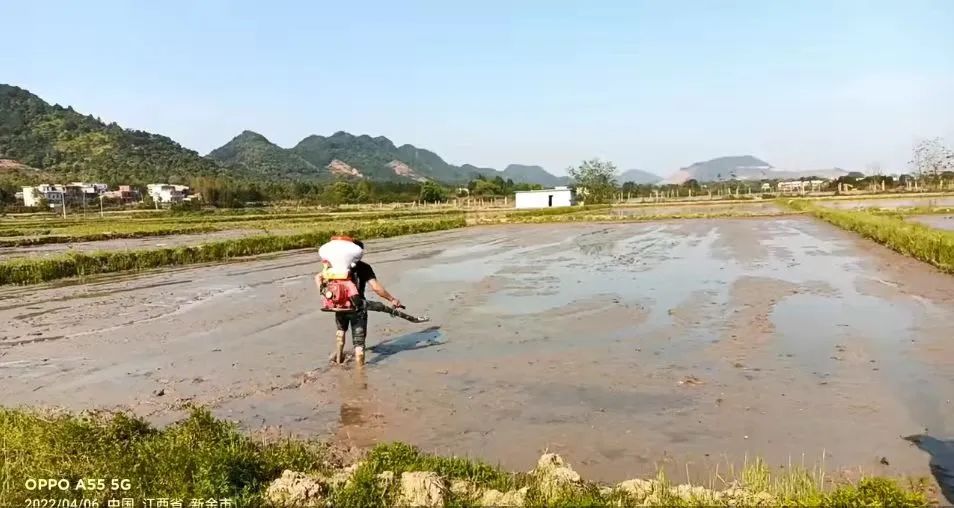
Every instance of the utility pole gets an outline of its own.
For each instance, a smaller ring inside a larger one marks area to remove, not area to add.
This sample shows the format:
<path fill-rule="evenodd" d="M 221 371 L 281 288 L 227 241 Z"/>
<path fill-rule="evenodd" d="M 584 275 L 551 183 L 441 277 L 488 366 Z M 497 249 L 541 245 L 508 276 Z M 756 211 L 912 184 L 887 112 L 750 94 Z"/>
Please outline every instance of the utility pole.
<path fill-rule="evenodd" d="M 100 217 L 102 218 L 104 217 L 103 208 L 103 194 L 101 194 L 99 195 L 100 207 Z"/>

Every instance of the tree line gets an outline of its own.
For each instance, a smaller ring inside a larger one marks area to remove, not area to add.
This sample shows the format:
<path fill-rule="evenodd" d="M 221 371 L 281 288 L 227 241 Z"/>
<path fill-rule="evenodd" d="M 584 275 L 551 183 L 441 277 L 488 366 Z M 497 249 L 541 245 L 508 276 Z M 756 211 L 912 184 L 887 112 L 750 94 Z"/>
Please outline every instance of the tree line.
<path fill-rule="evenodd" d="M 169 183 L 189 185 L 194 193 L 200 194 L 202 200 L 189 206 L 208 206 L 235 208 L 275 202 L 296 202 L 300 204 L 332 206 L 386 202 L 440 202 L 471 197 L 484 198 L 510 196 L 519 191 L 542 189 L 542 185 L 516 182 L 497 176 L 492 179 L 478 174 L 465 185 L 450 186 L 431 181 L 419 182 L 398 182 L 363 180 L 341 180 L 325 182 L 303 181 L 266 181 L 246 180 L 223 176 L 171 177 Z M 591 159 L 567 170 L 583 203 L 607 203 L 621 198 L 678 197 L 708 194 L 732 195 L 760 193 L 762 181 L 740 181 L 730 174 L 727 179 L 704 183 L 691 179 L 681 184 L 660 185 L 619 182 L 616 167 L 612 162 Z M 842 189 L 954 188 L 954 153 L 938 138 L 916 144 L 909 172 L 897 178 L 879 173 L 867 175 L 858 172 L 852 172 L 831 182 L 825 190 Z M 0 206 L 9 209 L 17 206 L 16 194 L 26 182 L 15 177 L 0 175 Z M 144 200 L 149 201 L 144 184 L 137 185 Z M 113 188 L 124 182 L 106 181 Z M 71 181 L 67 174 L 61 181 Z"/>

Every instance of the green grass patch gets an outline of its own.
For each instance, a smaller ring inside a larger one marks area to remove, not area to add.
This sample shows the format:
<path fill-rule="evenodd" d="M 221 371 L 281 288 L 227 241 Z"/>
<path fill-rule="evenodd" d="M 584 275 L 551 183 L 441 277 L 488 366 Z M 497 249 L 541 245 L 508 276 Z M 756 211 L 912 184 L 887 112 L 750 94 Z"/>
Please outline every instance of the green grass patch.
<path fill-rule="evenodd" d="M 320 213 L 218 214 L 142 216 L 118 216 L 60 219 L 22 221 L 18 220 L 4 221 L 0 230 L 0 237 L 11 236 L 33 236 L 52 235 L 63 238 L 71 237 L 81 241 L 95 241 L 95 236 L 104 233 L 143 233 L 139 236 L 152 236 L 151 231 L 161 231 L 165 234 L 175 234 L 187 231 L 191 228 L 205 228 L 209 230 L 266 228 L 275 229 L 288 225 L 325 224 L 335 221 L 361 221 L 445 218 L 456 213 L 452 210 L 434 211 L 392 211 Z M 46 243 L 55 243 L 55 239 Z"/>
<path fill-rule="evenodd" d="M 892 208 L 888 209 L 880 208 L 872 208 L 864 210 L 870 213 L 880 215 L 885 215 L 903 217 L 918 215 L 942 215 L 954 213 L 954 208 L 950 207 L 902 207 L 900 208 Z"/>
<path fill-rule="evenodd" d="M 191 246 L 120 251 L 105 251 L 86 253 L 74 253 L 35 259 L 16 259 L 0 263 L 0 284 L 33 284 L 62 278 L 128 271 L 138 271 L 159 267 L 221 261 L 260 254 L 306 248 L 316 248 L 335 234 L 346 234 L 364 239 L 383 238 L 409 234 L 437 231 L 463 227 L 465 223 L 462 217 L 439 220 L 423 220 L 391 221 L 343 227 L 333 226 L 296 234 L 257 236 L 212 242 Z"/>
<path fill-rule="evenodd" d="M 189 417 L 161 429 L 125 413 L 60 413 L 0 408 L 0 505 L 20 506 L 37 497 L 71 500 L 97 500 L 104 507 L 108 499 L 132 498 L 207 499 L 229 499 L 237 506 L 268 506 L 266 491 L 270 483 L 288 469 L 324 479 L 327 489 L 323 502 L 330 506 L 394 506 L 399 502 L 401 473 L 427 470 L 437 474 L 445 486 L 442 496 L 446 507 L 478 506 L 482 494 L 492 489 L 504 493 L 525 489 L 525 506 L 624 506 L 636 504 L 679 506 L 778 506 L 925 506 L 928 501 L 924 483 L 873 477 L 826 486 L 818 474 L 793 469 L 774 474 L 760 460 L 746 466 L 738 475 L 715 486 L 672 485 L 661 473 L 651 480 L 641 480 L 643 487 L 637 491 L 585 481 L 555 484 L 542 472 L 512 473 L 477 460 L 433 455 L 403 443 L 380 444 L 369 450 L 351 470 L 341 469 L 329 444 L 283 437 L 268 439 L 243 433 L 231 424 L 215 418 L 205 409 L 193 408 Z M 64 480 L 70 488 L 39 495 L 28 482 L 42 478 Z M 76 489 L 91 478 L 104 480 L 103 488 Z M 460 479 L 471 485 L 468 492 L 455 491 L 452 487 Z M 382 474 L 391 476 L 392 481 L 382 480 Z"/>
<path fill-rule="evenodd" d="M 842 210 L 817 206 L 807 201 L 793 200 L 787 204 L 794 209 L 804 211 L 841 228 L 852 231 L 886 246 L 898 252 L 928 263 L 947 273 L 954 273 L 954 232 L 937 230 L 922 224 L 905 221 L 901 216 L 858 211 Z"/>
<path fill-rule="evenodd" d="M 350 472 L 340 468 L 331 445 L 286 437 L 267 439 L 240 432 L 234 425 L 213 417 L 207 410 L 195 407 L 187 418 L 160 429 L 126 413 L 57 413 L 0 407 L 0 505 L 24 506 L 27 500 L 39 497 L 60 499 L 105 501 L 118 498 L 229 499 L 237 506 L 267 506 L 266 489 L 286 469 L 324 478 L 328 487 L 324 500 L 330 506 L 392 507 L 399 501 L 401 473 L 425 471 L 435 472 L 447 487 L 442 494 L 445 506 L 477 506 L 482 493 L 492 489 L 504 493 L 525 489 L 525 506 L 623 506 L 637 504 L 684 506 L 788 505 L 807 506 L 924 506 L 927 502 L 924 483 L 905 484 L 888 478 L 871 477 L 826 487 L 817 474 L 794 471 L 774 474 L 759 461 L 745 467 L 736 478 L 720 479 L 722 485 L 706 487 L 670 484 L 663 475 L 642 482 L 646 487 L 639 492 L 585 481 L 554 484 L 539 472 L 512 473 L 476 460 L 432 455 L 402 443 L 381 444 L 368 451 Z M 29 481 L 42 478 L 65 480 L 70 488 L 41 495 L 29 488 Z M 77 484 L 90 478 L 106 480 L 102 488 L 76 489 Z M 455 491 L 450 487 L 458 480 L 469 482 L 470 493 Z M 382 480 L 381 474 L 391 474 L 391 482 Z"/>
<path fill-rule="evenodd" d="M 217 231 L 216 227 L 198 225 L 200 226 L 174 227 L 155 227 L 125 231 L 105 231 L 92 233 L 69 235 L 28 236 L 8 239 L 0 239 L 0 247 L 20 247 L 60 243 L 89 242 L 116 239 L 123 239 L 182 234 L 196 234 Z"/>
<path fill-rule="evenodd" d="M 401 443 L 386 443 L 377 446 L 368 452 L 354 473 L 350 483 L 344 487 L 335 491 L 332 499 L 335 506 L 394 506 L 398 501 L 399 489 L 380 481 L 378 475 L 390 471 L 398 480 L 403 472 L 430 471 L 437 473 L 448 483 L 454 480 L 466 480 L 482 489 L 495 489 L 503 492 L 521 487 L 529 482 L 527 475 L 508 473 L 498 468 L 479 461 L 456 457 L 441 457 L 424 453 L 414 447 Z M 444 495 L 449 506 L 470 506 L 473 501 L 464 496 L 458 496 L 449 492 Z"/>
<path fill-rule="evenodd" d="M 0 409 L 0 505 L 24 506 L 26 499 L 39 498 L 107 500 L 131 497 L 139 499 L 161 497 L 188 499 L 229 498 L 244 505 L 260 501 L 263 489 L 286 468 L 306 472 L 327 472 L 326 448 L 318 443 L 286 439 L 254 440 L 223 421 L 215 419 L 206 410 L 196 410 L 186 419 L 161 430 L 155 429 L 142 420 L 122 414 L 105 416 L 91 415 L 47 415 L 22 410 Z M 68 491 L 55 490 L 44 495 L 28 489 L 27 480 L 41 478 L 66 479 L 71 487 Z M 77 482 L 90 478 L 105 479 L 105 489 L 76 490 Z M 128 491 L 112 490 L 112 479 L 128 481 Z"/>

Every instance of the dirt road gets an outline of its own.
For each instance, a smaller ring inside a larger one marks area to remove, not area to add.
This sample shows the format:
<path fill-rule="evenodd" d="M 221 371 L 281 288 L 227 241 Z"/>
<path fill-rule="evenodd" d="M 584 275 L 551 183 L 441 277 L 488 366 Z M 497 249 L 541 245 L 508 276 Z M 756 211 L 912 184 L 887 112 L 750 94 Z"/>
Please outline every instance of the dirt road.
<path fill-rule="evenodd" d="M 58 287 L 3 288 L 0 292 L 0 403 L 127 408 L 163 423 L 181 416 L 184 403 L 200 403 L 252 430 L 267 425 L 364 446 L 382 440 L 405 440 L 436 452 L 472 455 L 515 469 L 527 469 L 544 447 L 565 454 L 586 477 L 611 481 L 654 471 L 658 463 L 679 472 L 759 454 L 774 464 L 825 462 L 827 467 L 858 466 L 870 472 L 927 474 L 927 457 L 899 437 L 928 429 L 944 438 L 954 433 L 954 344 L 950 340 L 954 311 L 954 278 L 805 216 L 767 219 L 707 220 L 622 224 L 522 225 L 475 228 L 370 242 L 368 257 L 383 282 L 414 311 L 430 314 L 433 326 L 411 324 L 381 315 L 371 315 L 369 364 L 362 370 L 329 366 L 334 331 L 331 317 L 316 310 L 314 253 L 289 253 L 241 263 L 179 269 Z"/>

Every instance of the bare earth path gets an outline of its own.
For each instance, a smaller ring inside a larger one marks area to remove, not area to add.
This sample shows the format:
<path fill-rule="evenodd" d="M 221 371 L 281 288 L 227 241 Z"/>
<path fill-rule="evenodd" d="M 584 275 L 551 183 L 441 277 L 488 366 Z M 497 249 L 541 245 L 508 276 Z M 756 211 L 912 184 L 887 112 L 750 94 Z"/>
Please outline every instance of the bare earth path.
<path fill-rule="evenodd" d="M 331 317 L 318 311 L 311 277 L 317 266 L 314 252 L 289 253 L 240 263 L 162 271 L 73 285 L 0 289 L 0 403 L 127 408 L 161 423 L 179 417 L 188 402 L 212 405 L 215 412 L 253 430 L 268 425 L 363 446 L 381 440 L 404 440 L 436 452 L 472 455 L 515 469 L 527 469 L 544 447 L 565 454 L 585 476 L 614 482 L 670 463 L 676 471 L 760 454 L 775 465 L 824 459 L 828 467 L 859 466 L 873 472 L 927 474 L 927 457 L 898 437 L 925 430 L 948 439 L 954 432 L 954 340 L 954 278 L 808 217 L 755 220 L 708 220 L 623 224 L 530 225 L 477 228 L 370 242 L 368 258 L 385 284 L 414 311 L 430 314 L 433 326 L 411 324 L 378 314 L 371 317 L 369 365 L 363 371 L 327 365 L 334 335 Z"/>

